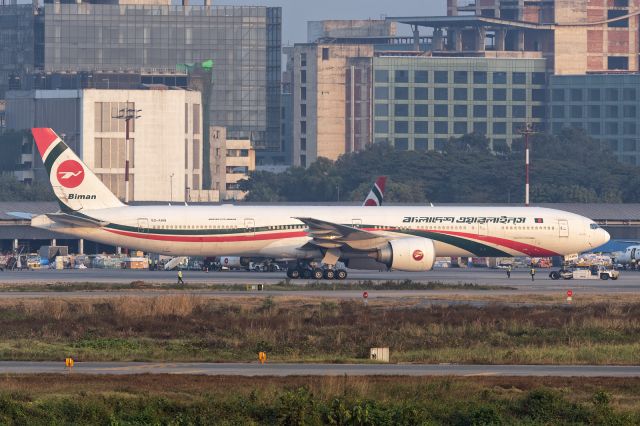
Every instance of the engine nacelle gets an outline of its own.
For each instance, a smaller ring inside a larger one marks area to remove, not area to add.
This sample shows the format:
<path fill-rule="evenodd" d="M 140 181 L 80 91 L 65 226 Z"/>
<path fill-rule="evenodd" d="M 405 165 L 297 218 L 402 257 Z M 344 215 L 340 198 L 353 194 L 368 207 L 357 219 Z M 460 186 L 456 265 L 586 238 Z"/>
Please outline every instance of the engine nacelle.
<path fill-rule="evenodd" d="M 432 270 L 436 258 L 434 245 L 432 240 L 418 237 L 404 238 L 391 240 L 388 245 L 378 251 L 377 261 L 386 265 L 391 269 L 410 272 L 418 272 Z"/>

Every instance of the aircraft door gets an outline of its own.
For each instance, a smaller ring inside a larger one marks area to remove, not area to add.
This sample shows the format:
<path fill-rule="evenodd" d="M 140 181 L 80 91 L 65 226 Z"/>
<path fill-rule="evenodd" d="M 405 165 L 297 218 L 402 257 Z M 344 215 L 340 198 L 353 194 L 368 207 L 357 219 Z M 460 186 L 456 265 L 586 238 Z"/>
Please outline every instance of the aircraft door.
<path fill-rule="evenodd" d="M 558 221 L 559 231 L 559 236 L 562 237 L 569 237 L 569 225 L 567 220 L 560 220 Z"/>
<path fill-rule="evenodd" d="M 148 233 L 149 231 L 149 222 L 147 218 L 138 218 L 138 232 L 141 233 Z"/>
<path fill-rule="evenodd" d="M 246 218 L 245 217 L 244 222 L 245 233 L 250 236 L 254 236 L 255 234 L 255 220 L 252 218 Z"/>
<path fill-rule="evenodd" d="M 361 228 L 362 226 L 362 219 L 357 218 L 353 218 L 352 221 L 352 226 L 355 228 Z"/>
<path fill-rule="evenodd" d="M 637 260 L 636 255 L 636 248 L 633 248 L 631 249 L 630 260 Z"/>

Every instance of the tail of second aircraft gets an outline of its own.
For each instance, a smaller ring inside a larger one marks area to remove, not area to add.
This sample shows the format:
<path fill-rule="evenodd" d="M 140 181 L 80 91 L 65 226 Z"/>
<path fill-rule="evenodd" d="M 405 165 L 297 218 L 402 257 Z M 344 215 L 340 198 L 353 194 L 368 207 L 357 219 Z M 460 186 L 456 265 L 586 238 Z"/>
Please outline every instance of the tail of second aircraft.
<path fill-rule="evenodd" d="M 76 155 L 51 128 L 33 128 L 32 133 L 46 169 L 49 174 L 52 187 L 63 211 L 91 210 L 124 206 L 118 199 Z"/>
<path fill-rule="evenodd" d="M 377 178 L 377 179 L 368 195 L 363 204 L 363 206 L 382 206 L 383 202 L 384 192 L 387 176 L 382 176 Z"/>

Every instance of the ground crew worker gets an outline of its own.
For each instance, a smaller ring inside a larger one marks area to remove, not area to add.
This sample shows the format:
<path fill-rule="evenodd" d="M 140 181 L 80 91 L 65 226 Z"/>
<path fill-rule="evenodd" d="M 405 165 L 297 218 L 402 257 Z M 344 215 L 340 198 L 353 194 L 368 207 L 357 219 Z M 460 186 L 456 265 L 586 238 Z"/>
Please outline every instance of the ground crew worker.
<path fill-rule="evenodd" d="M 532 265 L 530 272 L 532 282 L 533 281 L 535 280 L 535 274 L 536 272 L 534 267 Z"/>
<path fill-rule="evenodd" d="M 506 270 L 507 278 L 510 278 L 511 274 L 512 267 L 510 266 L 512 265 L 508 265 Z"/>
<path fill-rule="evenodd" d="M 183 277 L 182 272 L 181 270 L 178 270 L 178 279 L 177 284 L 180 285 L 180 284 L 184 285 Z"/>

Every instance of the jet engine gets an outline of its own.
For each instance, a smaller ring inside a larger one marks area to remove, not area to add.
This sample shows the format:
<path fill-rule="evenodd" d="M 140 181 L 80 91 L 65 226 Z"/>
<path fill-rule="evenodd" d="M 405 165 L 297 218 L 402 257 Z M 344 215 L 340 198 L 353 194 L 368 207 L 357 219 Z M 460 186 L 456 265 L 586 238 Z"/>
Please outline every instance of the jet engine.
<path fill-rule="evenodd" d="M 410 237 L 391 240 L 388 244 L 379 250 L 377 254 L 377 261 L 384 264 L 391 269 L 410 272 L 414 272 L 427 271 L 432 269 L 435 262 L 435 248 L 432 240 L 418 237 Z"/>

